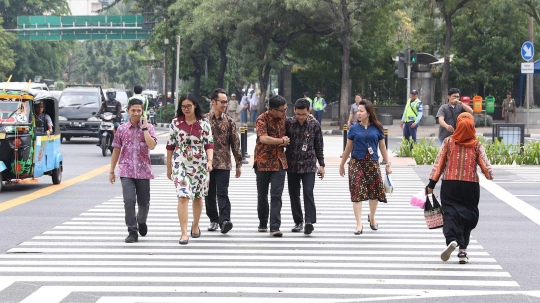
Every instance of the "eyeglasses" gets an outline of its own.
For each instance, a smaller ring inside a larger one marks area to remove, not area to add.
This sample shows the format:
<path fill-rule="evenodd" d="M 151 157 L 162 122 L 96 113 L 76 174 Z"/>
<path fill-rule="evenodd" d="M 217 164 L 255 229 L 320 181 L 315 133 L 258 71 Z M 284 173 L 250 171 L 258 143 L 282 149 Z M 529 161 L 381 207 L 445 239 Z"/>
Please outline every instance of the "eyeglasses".
<path fill-rule="evenodd" d="M 189 110 L 194 106 L 190 104 L 191 105 L 181 106 L 183 110 Z"/>
<path fill-rule="evenodd" d="M 226 100 L 215 100 L 216 102 L 220 102 L 222 104 L 226 104 L 230 101 Z"/>
<path fill-rule="evenodd" d="M 287 109 L 288 108 L 286 108 L 282 110 L 277 109 L 273 109 L 282 113 L 285 113 Z"/>

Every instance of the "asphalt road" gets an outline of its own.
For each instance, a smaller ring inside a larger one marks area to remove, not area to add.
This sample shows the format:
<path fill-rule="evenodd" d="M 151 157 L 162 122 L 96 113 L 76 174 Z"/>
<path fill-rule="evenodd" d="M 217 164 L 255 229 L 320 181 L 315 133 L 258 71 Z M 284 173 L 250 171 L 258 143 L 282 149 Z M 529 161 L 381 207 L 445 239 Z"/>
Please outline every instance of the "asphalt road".
<path fill-rule="evenodd" d="M 61 145 L 64 158 L 63 184 L 69 180 L 80 181 L 59 191 L 37 197 L 29 202 L 10 208 L 0 212 L 0 228 L 3 232 L 0 241 L 0 255 L 32 238 L 63 224 L 103 203 L 121 195 L 121 186 L 118 181 L 114 186 L 109 183 L 107 166 L 110 162 L 110 156 L 103 157 L 100 150 L 95 145 L 95 139 L 73 139 Z M 537 291 L 537 297 L 516 294 L 506 295 L 497 294 L 474 297 L 457 298 L 453 297 L 423 298 L 422 302 L 454 302 L 460 300 L 467 302 L 540 302 L 540 225 L 527 217 L 525 212 L 516 210 L 516 204 L 509 200 L 501 199 L 500 192 L 492 192 L 482 187 L 480 207 L 480 221 L 472 236 L 483 249 L 507 272 L 511 275 L 511 279 L 519 284 L 519 291 Z M 540 207 L 540 193 L 538 189 L 540 178 L 538 167 L 494 166 L 495 184 L 538 211 Z M 0 204 L 52 188 L 51 177 L 41 177 L 37 183 L 4 186 L 0 195 Z M 36 291 L 35 287 L 19 285 L 18 289 L 8 288 L 4 294 L 0 291 L 0 302 L 15 302 Z M 341 137 L 327 136 L 324 141 L 333 155 L 339 154 Z M 426 185 L 431 166 L 411 166 L 412 170 L 419 176 L 422 182 Z M 70 300 L 62 302 L 97 302 L 98 296 L 91 299 L 71 295 Z M 80 180 L 82 175 L 100 168 L 105 168 L 103 172 L 87 180 Z M 165 172 L 165 166 L 153 166 L 156 176 Z M 389 142 L 390 150 L 399 144 L 399 139 L 391 138 Z M 398 298 L 392 298 L 393 302 L 410 301 L 415 299 Z M 409 250 L 414 249 L 415 244 L 404 244 L 404 249 Z M 412 256 L 417 263 L 424 255 L 420 254 L 416 257 Z M 161 137 L 159 144 L 165 144 L 164 137 Z M 245 282 L 238 285 L 249 285 L 249 278 Z M 100 236 L 100 230 L 96 229 L 96 236 Z M 440 288 L 452 290 L 452 286 Z M 369 301 L 368 296 L 361 299 Z M 203 211 L 203 223 L 206 218 Z M 124 221 L 119 217 L 119 224 Z M 491 291 L 497 287 L 489 287 Z M 333 298 L 330 294 L 326 298 Z M 250 170 L 247 166 L 244 171 Z"/>

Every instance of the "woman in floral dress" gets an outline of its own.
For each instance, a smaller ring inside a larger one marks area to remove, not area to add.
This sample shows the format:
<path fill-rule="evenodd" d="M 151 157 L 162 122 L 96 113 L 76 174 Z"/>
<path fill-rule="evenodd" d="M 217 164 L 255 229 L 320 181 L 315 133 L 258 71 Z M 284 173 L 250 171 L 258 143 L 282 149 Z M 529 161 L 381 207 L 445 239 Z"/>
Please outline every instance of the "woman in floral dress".
<path fill-rule="evenodd" d="M 212 169 L 213 153 L 213 138 L 209 121 L 203 117 L 201 109 L 197 100 L 193 94 L 183 94 L 180 99 L 176 118 L 172 120 L 170 127 L 170 136 L 166 147 L 167 151 L 167 177 L 174 182 L 176 188 L 178 201 L 178 214 L 181 230 L 180 244 L 188 244 L 189 238 L 187 233 L 188 207 L 189 200 L 193 200 L 192 208 L 193 214 L 193 220 L 190 233 L 192 238 L 198 238 L 201 234 L 199 226 L 199 222 L 203 207 L 202 198 L 208 194 L 209 182 L 209 173 Z"/>

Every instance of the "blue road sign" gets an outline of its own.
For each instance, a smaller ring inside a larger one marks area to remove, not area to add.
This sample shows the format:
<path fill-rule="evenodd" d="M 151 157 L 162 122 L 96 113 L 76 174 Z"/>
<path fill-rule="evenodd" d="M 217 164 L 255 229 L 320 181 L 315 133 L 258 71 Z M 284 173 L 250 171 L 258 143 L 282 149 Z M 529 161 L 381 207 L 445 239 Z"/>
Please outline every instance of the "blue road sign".
<path fill-rule="evenodd" d="M 533 44 L 529 41 L 527 41 L 522 45 L 521 52 L 522 58 L 526 61 L 530 61 L 534 56 L 534 48 Z"/>

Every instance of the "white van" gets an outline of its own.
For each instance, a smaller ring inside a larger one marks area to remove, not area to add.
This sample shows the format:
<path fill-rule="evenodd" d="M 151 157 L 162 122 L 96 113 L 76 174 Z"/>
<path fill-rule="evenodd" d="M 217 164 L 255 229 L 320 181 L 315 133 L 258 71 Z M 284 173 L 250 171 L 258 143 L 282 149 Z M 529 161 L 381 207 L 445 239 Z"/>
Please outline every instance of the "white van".
<path fill-rule="evenodd" d="M 7 86 L 7 88 L 6 85 L 7 82 L 0 82 L 0 90 L 3 90 L 4 88 L 14 90 L 26 90 L 28 87 L 28 83 L 26 82 L 9 82 Z M 31 82 L 30 85 L 29 89 L 44 90 L 49 91 L 47 84 L 43 83 L 35 83 Z"/>

